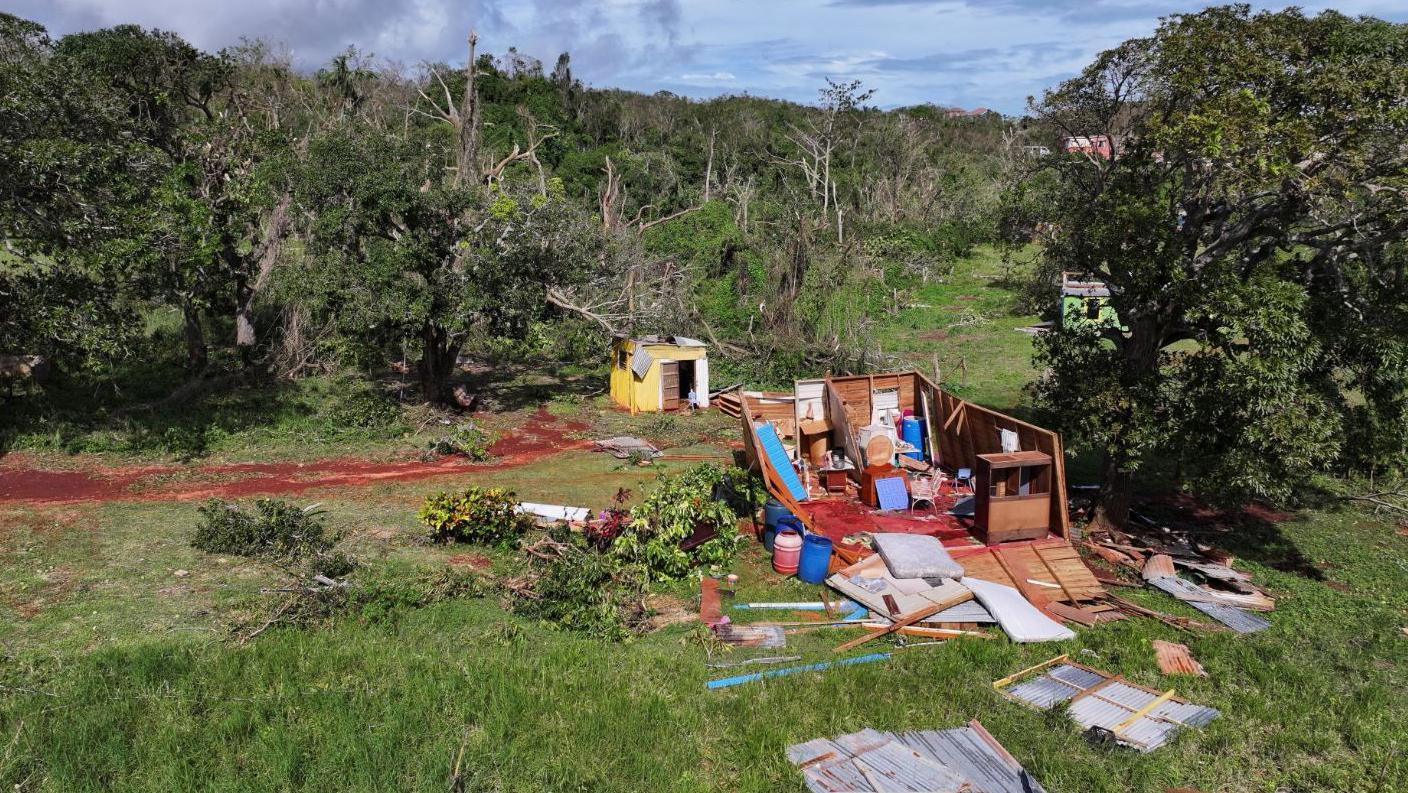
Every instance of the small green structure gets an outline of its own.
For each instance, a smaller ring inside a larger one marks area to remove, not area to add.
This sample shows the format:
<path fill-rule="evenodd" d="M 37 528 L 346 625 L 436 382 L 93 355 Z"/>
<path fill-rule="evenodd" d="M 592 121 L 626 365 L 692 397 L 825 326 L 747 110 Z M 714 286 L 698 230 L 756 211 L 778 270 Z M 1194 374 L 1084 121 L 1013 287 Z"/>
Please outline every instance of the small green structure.
<path fill-rule="evenodd" d="M 1079 328 L 1091 328 L 1120 327 L 1119 316 L 1110 301 L 1111 291 L 1104 282 L 1072 278 L 1069 273 L 1063 273 L 1061 289 L 1061 326 L 1068 329 Z"/>

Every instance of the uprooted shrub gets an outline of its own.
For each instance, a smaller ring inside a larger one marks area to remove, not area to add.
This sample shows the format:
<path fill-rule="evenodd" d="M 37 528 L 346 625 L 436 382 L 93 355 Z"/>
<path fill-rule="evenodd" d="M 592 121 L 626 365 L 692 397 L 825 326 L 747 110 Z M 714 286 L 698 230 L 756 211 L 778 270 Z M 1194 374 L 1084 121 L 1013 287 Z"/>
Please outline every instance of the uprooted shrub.
<path fill-rule="evenodd" d="M 752 506 L 760 498 L 756 480 L 740 469 L 701 464 L 675 475 L 662 475 L 643 502 L 631 510 L 631 519 L 610 545 L 610 554 L 623 561 L 641 565 L 653 580 L 670 580 L 683 578 L 699 566 L 723 567 L 731 564 L 744 539 L 736 530 L 738 517 L 752 512 Z"/>
<path fill-rule="evenodd" d="M 193 547 L 210 553 L 229 554 L 262 559 L 276 564 L 298 577 L 321 575 L 332 578 L 348 575 L 357 565 L 351 557 L 333 549 L 341 537 L 329 533 L 324 521 L 324 513 L 317 504 L 301 508 L 277 499 L 258 499 L 251 508 L 236 502 L 212 499 L 199 508 L 200 515 L 192 541 Z"/>
<path fill-rule="evenodd" d="M 524 549 L 528 559 L 528 573 L 504 583 L 512 610 L 520 615 L 545 621 L 567 629 L 615 641 L 623 640 L 643 630 L 648 614 L 644 602 L 646 579 L 643 569 L 596 550 L 563 527 Z"/>
<path fill-rule="evenodd" d="M 756 483 L 744 471 L 701 465 L 676 475 L 663 475 L 643 503 L 629 510 L 624 509 L 625 492 L 618 493 L 618 502 L 581 535 L 563 526 L 554 527 L 544 538 L 525 547 L 526 573 L 504 583 L 513 611 L 570 629 L 618 641 L 645 630 L 649 614 L 644 599 L 650 580 L 683 579 L 700 566 L 724 567 L 731 563 L 742 541 L 735 528 L 739 514 L 748 514 L 759 495 Z"/>
<path fill-rule="evenodd" d="M 514 544 L 534 523 L 533 518 L 516 512 L 517 498 L 513 492 L 504 488 L 486 488 L 471 486 L 461 493 L 455 494 L 442 492 L 429 496 L 419 512 L 420 521 L 430 530 L 430 540 L 439 543 L 459 542 L 506 546 Z"/>
<path fill-rule="evenodd" d="M 492 435 L 479 427 L 473 421 L 467 421 L 453 427 L 445 434 L 431 441 L 429 447 L 430 453 L 439 456 L 460 455 L 472 461 L 481 462 L 491 459 L 490 448 L 493 442 Z"/>
<path fill-rule="evenodd" d="M 245 642 L 274 626 L 306 628 L 320 627 L 338 618 L 348 618 L 367 625 L 393 624 L 412 610 L 454 599 L 483 597 L 494 590 L 493 582 L 478 572 L 443 569 L 431 573 L 418 575 L 376 575 L 354 583 L 343 582 L 336 586 L 310 585 L 281 591 L 282 598 L 269 615 L 236 627 L 235 634 Z"/>

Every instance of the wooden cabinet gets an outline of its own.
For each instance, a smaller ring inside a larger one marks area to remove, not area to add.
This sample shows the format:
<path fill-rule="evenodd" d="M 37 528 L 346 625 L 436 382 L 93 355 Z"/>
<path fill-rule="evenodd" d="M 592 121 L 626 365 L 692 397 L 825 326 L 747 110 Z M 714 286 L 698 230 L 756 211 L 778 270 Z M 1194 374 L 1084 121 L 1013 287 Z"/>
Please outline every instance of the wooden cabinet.
<path fill-rule="evenodd" d="M 1050 528 L 1050 505 L 1053 476 L 1051 456 L 1040 452 L 1022 452 L 978 455 L 975 474 L 975 528 L 979 536 L 989 544 L 1046 537 Z"/>

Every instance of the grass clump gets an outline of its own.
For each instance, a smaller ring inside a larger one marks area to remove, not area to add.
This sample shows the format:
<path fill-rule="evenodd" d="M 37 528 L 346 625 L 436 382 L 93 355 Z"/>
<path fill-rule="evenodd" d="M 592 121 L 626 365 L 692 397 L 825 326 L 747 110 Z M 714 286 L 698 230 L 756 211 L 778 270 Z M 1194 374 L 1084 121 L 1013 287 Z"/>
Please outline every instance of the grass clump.
<path fill-rule="evenodd" d="M 429 495 L 419 513 L 420 520 L 430 531 L 430 540 L 437 543 L 460 542 L 504 546 L 513 546 L 534 523 L 532 518 L 517 512 L 517 497 L 513 492 L 504 488 L 486 488 L 471 486 L 460 494 L 440 493 Z"/>
<path fill-rule="evenodd" d="M 332 427 L 343 430 L 375 430 L 391 435 L 406 429 L 401 407 L 396 402 L 382 394 L 368 389 L 357 389 L 332 402 L 324 414 L 324 420 Z"/>
<path fill-rule="evenodd" d="M 258 499 L 251 509 L 236 502 L 212 499 L 198 509 L 200 516 L 192 542 L 193 547 L 211 553 L 237 555 L 271 561 L 298 576 L 322 575 L 331 578 L 346 576 L 357 564 L 350 556 L 333 550 L 340 537 L 328 533 L 323 513 L 316 504 L 301 508 L 278 499 Z"/>

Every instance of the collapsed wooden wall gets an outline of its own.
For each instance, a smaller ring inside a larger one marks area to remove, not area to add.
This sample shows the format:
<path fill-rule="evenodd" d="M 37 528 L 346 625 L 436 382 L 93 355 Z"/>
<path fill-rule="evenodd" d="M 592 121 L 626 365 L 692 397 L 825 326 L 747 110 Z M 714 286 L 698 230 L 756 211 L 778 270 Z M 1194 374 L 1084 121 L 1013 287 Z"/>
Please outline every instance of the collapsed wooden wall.
<path fill-rule="evenodd" d="M 1005 429 L 1017 433 L 1020 451 L 1042 451 L 1053 459 L 1053 472 L 1051 511 L 1051 529 L 1069 540 L 1069 522 L 1063 445 L 1059 434 L 961 399 L 940 389 L 921 375 L 916 375 L 929 395 L 935 415 L 940 460 L 943 466 L 950 469 L 965 468 L 975 469 L 978 454 L 1002 453 L 1000 430 Z"/>
<path fill-rule="evenodd" d="M 841 403 L 845 414 L 842 423 L 831 417 L 838 433 L 854 433 L 870 422 L 873 388 L 898 388 L 900 407 L 922 415 L 926 406 L 932 411 L 930 433 L 935 440 L 940 465 L 951 470 L 962 468 L 975 469 L 978 454 L 1002 453 L 1000 428 L 1017 433 L 1020 450 L 1043 452 L 1052 457 L 1054 474 L 1051 513 L 1051 530 L 1064 537 L 1069 537 L 1069 521 L 1065 479 L 1064 452 L 1059 434 L 961 399 L 943 390 L 917 372 L 828 378 L 827 384 L 834 397 L 830 404 Z"/>
<path fill-rule="evenodd" d="M 1000 429 L 1016 432 L 1020 450 L 1046 452 L 1053 460 L 1051 531 L 1069 540 L 1069 522 L 1063 445 L 1059 434 L 961 399 L 943 390 L 917 372 L 826 378 L 826 409 L 833 428 L 833 446 L 845 449 L 848 457 L 859 465 L 852 475 L 858 479 L 863 455 L 857 444 L 857 432 L 871 421 L 873 389 L 898 388 L 899 407 L 922 415 L 926 407 L 931 411 L 929 433 L 936 443 L 939 465 L 951 471 L 961 468 L 975 469 L 978 454 L 1002 453 Z M 784 395 L 755 395 L 741 397 L 745 452 L 750 467 L 763 473 L 774 496 L 778 496 L 777 476 L 757 452 L 753 420 L 777 421 L 779 428 L 795 431 L 794 404 Z"/>

